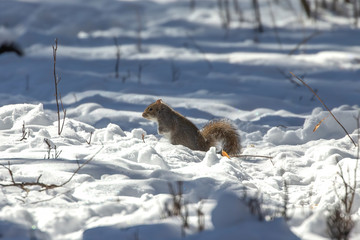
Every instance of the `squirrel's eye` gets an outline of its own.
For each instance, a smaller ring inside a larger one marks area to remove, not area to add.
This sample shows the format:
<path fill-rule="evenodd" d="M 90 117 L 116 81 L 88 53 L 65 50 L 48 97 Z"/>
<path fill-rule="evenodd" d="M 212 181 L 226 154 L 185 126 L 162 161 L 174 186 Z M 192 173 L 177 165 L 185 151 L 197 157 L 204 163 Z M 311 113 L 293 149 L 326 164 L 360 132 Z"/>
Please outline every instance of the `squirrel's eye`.
<path fill-rule="evenodd" d="M 149 107 L 149 111 L 152 111 L 154 109 L 150 108 Z"/>

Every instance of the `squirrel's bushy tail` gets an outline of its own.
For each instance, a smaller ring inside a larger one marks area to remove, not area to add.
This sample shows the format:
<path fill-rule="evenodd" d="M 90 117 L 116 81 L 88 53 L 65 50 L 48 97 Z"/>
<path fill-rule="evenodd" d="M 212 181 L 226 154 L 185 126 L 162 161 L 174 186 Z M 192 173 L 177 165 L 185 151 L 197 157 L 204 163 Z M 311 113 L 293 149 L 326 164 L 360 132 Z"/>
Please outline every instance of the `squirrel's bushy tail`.
<path fill-rule="evenodd" d="M 206 140 L 210 146 L 217 146 L 220 142 L 222 149 L 230 155 L 235 155 L 240 153 L 241 151 L 240 138 L 238 133 L 236 127 L 232 125 L 229 121 L 225 120 L 213 120 L 208 123 L 201 131 L 201 133 Z"/>

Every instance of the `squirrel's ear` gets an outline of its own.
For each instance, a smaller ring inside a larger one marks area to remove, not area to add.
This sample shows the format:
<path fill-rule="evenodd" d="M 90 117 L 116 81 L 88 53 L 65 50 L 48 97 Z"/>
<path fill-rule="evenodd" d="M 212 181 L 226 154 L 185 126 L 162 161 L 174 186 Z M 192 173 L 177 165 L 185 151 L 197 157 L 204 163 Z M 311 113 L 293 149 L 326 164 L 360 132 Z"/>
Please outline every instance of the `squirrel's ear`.
<path fill-rule="evenodd" d="M 162 99 L 158 99 L 156 102 L 156 104 L 161 104 L 162 103 Z"/>

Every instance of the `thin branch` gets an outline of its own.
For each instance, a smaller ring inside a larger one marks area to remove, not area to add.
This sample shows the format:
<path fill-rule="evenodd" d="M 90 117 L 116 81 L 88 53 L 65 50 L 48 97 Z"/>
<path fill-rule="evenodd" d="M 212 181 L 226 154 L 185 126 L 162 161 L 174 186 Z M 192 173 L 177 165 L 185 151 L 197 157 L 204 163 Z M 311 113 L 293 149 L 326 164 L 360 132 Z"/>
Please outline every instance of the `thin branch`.
<path fill-rule="evenodd" d="M 303 8 L 304 8 L 304 10 L 308 18 L 311 18 L 311 10 L 309 5 L 306 0 L 300 0 L 301 3 Z"/>
<path fill-rule="evenodd" d="M 268 0 L 269 11 L 270 13 L 271 18 L 273 25 L 273 29 L 275 36 L 276 39 L 280 47 L 281 49 L 282 47 L 282 43 L 280 37 L 279 38 L 278 28 L 276 24 L 276 21 L 274 13 L 272 8 L 272 4 L 270 0 Z"/>
<path fill-rule="evenodd" d="M 91 143 L 92 136 L 93 134 L 93 130 L 90 134 L 89 140 L 86 140 L 87 144 L 90 145 Z"/>
<path fill-rule="evenodd" d="M 354 201 L 355 194 L 357 186 L 357 180 L 356 182 L 357 176 L 358 167 L 359 161 L 360 147 L 359 143 L 360 133 L 360 113 L 359 113 L 356 119 L 357 121 L 357 131 L 358 139 L 357 154 L 357 158 L 355 164 L 356 164 L 354 170 L 354 177 L 353 181 L 352 192 L 350 202 L 350 207 L 351 207 Z"/>
<path fill-rule="evenodd" d="M 119 78 L 119 71 L 120 55 L 120 49 L 117 38 L 115 36 L 114 38 L 114 42 L 116 49 L 116 56 L 115 71 L 115 78 Z"/>
<path fill-rule="evenodd" d="M 299 43 L 298 43 L 294 49 L 288 53 L 289 56 L 294 54 L 302 45 L 306 43 L 314 37 L 320 34 L 322 32 L 318 31 L 313 32 L 312 34 L 305 38 Z"/>
<path fill-rule="evenodd" d="M 86 165 L 91 161 L 92 161 L 97 154 L 105 147 L 103 145 L 90 159 L 86 160 L 83 164 L 77 166 L 79 167 L 73 172 L 69 179 L 60 184 L 48 184 L 41 182 L 40 181 L 40 177 L 41 179 L 42 175 L 39 176 L 35 182 L 17 182 L 15 181 L 13 173 L 10 167 L 10 161 L 8 162 L 8 166 L 4 165 L 5 164 L 0 164 L 4 169 L 8 170 L 11 180 L 9 184 L 4 184 L 0 183 L 1 188 L 2 187 L 17 187 L 28 193 L 32 190 L 28 187 L 37 186 L 41 188 L 42 189 L 38 190 L 39 192 L 56 188 L 62 187 L 69 183 L 78 172 Z"/>
<path fill-rule="evenodd" d="M 53 71 L 55 86 L 55 96 L 57 108 L 58 126 L 58 135 L 61 135 L 62 130 L 63 130 L 66 114 L 66 110 L 64 109 L 61 97 L 61 95 L 58 89 L 58 85 L 60 82 L 61 78 L 58 77 L 56 71 L 56 61 L 57 57 L 58 41 L 56 37 L 55 41 L 55 45 L 56 46 L 52 45 L 53 53 L 53 60 L 54 62 L 53 67 Z M 61 107 L 64 115 L 63 116 L 63 122 L 61 126 L 60 121 L 60 110 L 59 99 L 60 101 Z"/>
<path fill-rule="evenodd" d="M 181 70 L 175 65 L 174 60 L 171 60 L 171 68 L 172 78 L 172 82 L 174 82 L 178 80 L 179 80 L 179 79 L 181 75 Z"/>
<path fill-rule="evenodd" d="M 247 158 L 249 157 L 260 158 L 265 158 L 270 159 L 274 158 L 270 156 L 258 155 L 244 155 L 241 154 L 237 155 L 231 155 L 231 157 Z"/>
<path fill-rule="evenodd" d="M 356 148 L 356 146 L 357 146 L 355 142 L 351 137 L 348 132 L 345 128 L 337 119 L 323 101 L 313 89 L 300 78 L 291 72 L 289 72 L 305 86 L 315 95 L 325 108 L 330 114 L 334 119 L 341 127 L 350 139 Z"/>
<path fill-rule="evenodd" d="M 143 28 L 142 17 L 142 11 L 139 9 L 136 10 L 137 24 L 138 24 L 137 29 L 137 49 L 140 54 L 142 51 L 142 32 Z"/>
<path fill-rule="evenodd" d="M 22 131 L 22 137 L 19 141 L 25 140 L 28 138 L 26 136 L 30 134 L 27 132 L 26 133 L 25 122 L 23 122 Z"/>
<path fill-rule="evenodd" d="M 257 25 L 257 31 L 260 33 L 264 32 L 264 31 L 262 23 L 261 18 L 260 8 L 258 0 L 252 0 L 252 3 L 254 11 L 255 19 L 257 23 L 258 27 Z"/>
<path fill-rule="evenodd" d="M 142 138 L 144 144 L 145 142 L 145 135 L 146 134 L 142 133 Z"/>
<path fill-rule="evenodd" d="M 63 119 L 61 127 L 59 131 L 59 135 L 62 133 L 65 121 L 66 115 L 66 109 L 64 109 L 63 102 L 62 103 L 61 93 L 59 92 L 61 106 L 63 113 Z"/>
<path fill-rule="evenodd" d="M 245 21 L 243 17 L 243 13 L 239 3 L 238 0 L 233 0 L 234 9 L 237 15 L 238 15 L 238 19 L 239 23 L 243 23 L 241 22 Z"/>
<path fill-rule="evenodd" d="M 196 210 L 198 219 L 197 223 L 198 221 L 198 232 L 200 232 L 204 230 L 205 228 L 205 216 L 202 210 L 203 205 L 203 201 L 200 201 L 200 203 L 197 209 Z"/>
<path fill-rule="evenodd" d="M 279 68 L 277 68 L 277 71 L 281 74 L 286 78 L 293 84 L 297 87 L 299 87 L 302 85 L 300 84 L 291 77 L 291 75 L 288 75 L 287 72 L 286 72 L 283 70 Z"/>
<path fill-rule="evenodd" d="M 61 184 L 60 185 L 56 185 L 56 187 L 62 187 L 70 182 L 77 173 L 86 165 L 93 160 L 96 155 L 105 147 L 103 145 L 91 158 L 87 160 L 82 164 L 78 166 L 78 167 L 73 173 L 70 178 Z M 43 189 L 42 191 L 46 190 L 47 189 Z"/>

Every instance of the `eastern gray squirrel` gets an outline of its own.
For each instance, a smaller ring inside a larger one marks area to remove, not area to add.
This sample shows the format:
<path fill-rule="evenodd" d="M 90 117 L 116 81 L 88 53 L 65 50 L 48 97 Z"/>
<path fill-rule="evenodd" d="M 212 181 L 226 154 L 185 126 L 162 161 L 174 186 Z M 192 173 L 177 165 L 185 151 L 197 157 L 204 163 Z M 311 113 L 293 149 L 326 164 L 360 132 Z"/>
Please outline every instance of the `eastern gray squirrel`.
<path fill-rule="evenodd" d="M 169 139 L 172 144 L 177 145 L 183 145 L 193 150 L 207 151 L 212 146 L 217 146 L 221 144 L 220 148 L 230 155 L 240 154 L 241 148 L 239 135 L 236 128 L 226 120 L 220 120 L 210 121 L 203 129 L 199 130 L 192 122 L 182 115 L 174 110 L 163 102 L 160 98 L 157 101 L 149 105 L 144 111 L 142 115 L 145 118 L 151 121 L 157 122 L 158 126 L 158 133 Z"/>

